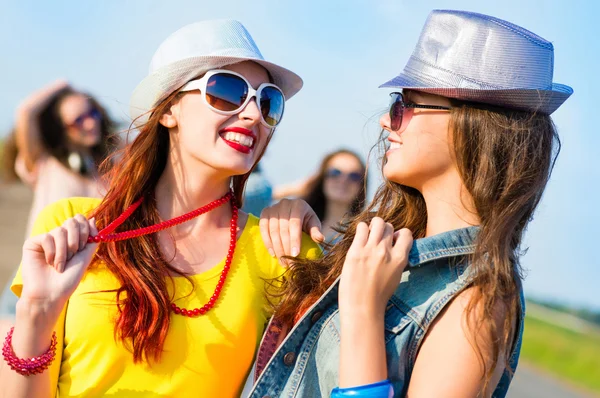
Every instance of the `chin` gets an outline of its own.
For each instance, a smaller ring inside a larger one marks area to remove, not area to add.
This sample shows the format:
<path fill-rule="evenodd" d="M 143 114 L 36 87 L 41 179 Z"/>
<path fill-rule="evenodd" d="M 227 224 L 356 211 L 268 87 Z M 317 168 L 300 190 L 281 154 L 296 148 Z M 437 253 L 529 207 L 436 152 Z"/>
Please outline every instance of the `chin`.
<path fill-rule="evenodd" d="M 249 172 L 252 166 L 252 164 L 248 165 L 244 164 L 245 165 L 235 164 L 237 165 L 230 164 L 228 165 L 222 165 L 221 168 L 222 170 L 226 170 L 228 174 L 232 176 L 236 176 L 245 174 Z"/>
<path fill-rule="evenodd" d="M 402 173 L 387 171 L 384 169 L 383 175 L 385 178 L 387 180 L 394 183 L 407 186 L 411 186 L 408 182 L 410 180 L 409 176 L 408 176 L 403 173 Z"/>

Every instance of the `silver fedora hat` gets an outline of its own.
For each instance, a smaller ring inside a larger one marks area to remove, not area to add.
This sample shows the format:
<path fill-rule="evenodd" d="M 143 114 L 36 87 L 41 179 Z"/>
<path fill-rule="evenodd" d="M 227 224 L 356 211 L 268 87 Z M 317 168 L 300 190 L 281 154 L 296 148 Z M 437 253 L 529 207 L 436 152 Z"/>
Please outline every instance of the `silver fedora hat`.
<path fill-rule="evenodd" d="M 521 27 L 497 18 L 470 12 L 447 10 L 434 10 L 430 14 L 422 31 L 415 49 L 403 71 L 397 76 L 380 86 L 411 89 L 457 99 L 494 105 L 507 108 L 551 114 L 574 92 L 571 87 L 553 82 L 554 52 L 552 43 Z"/>

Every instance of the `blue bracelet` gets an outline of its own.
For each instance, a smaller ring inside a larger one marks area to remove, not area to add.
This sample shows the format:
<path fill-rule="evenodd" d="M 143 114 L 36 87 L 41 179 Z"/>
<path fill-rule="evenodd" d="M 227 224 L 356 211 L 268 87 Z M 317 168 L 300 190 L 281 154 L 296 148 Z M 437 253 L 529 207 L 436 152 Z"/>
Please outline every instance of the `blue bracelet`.
<path fill-rule="evenodd" d="M 380 382 L 364 385 L 348 388 L 341 389 L 337 387 L 332 390 L 330 398 L 338 398 L 351 397 L 356 398 L 360 397 L 379 398 L 394 398 L 394 390 L 390 380 L 385 380 Z"/>

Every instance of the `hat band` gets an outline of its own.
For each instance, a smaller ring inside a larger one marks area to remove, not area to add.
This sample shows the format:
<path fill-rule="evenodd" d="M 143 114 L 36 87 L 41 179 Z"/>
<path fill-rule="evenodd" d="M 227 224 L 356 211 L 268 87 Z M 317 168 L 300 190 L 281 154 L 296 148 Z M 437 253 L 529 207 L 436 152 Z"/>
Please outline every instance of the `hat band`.
<path fill-rule="evenodd" d="M 491 84 L 478 81 L 428 63 L 412 55 L 410 58 L 403 72 L 404 75 L 412 79 L 418 84 L 416 87 L 425 88 L 456 88 L 482 90 L 500 90 L 523 89 L 552 90 L 552 84 L 541 86 L 532 85 L 523 87 L 510 87 Z"/>

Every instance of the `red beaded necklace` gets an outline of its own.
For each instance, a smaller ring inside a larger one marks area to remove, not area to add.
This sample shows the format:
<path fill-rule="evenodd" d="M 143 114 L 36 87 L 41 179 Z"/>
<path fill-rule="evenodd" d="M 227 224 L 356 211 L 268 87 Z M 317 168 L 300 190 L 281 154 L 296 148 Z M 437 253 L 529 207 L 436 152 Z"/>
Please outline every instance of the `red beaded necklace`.
<path fill-rule="evenodd" d="M 199 216 L 221 206 L 227 202 L 231 202 L 232 210 L 232 217 L 230 223 L 230 244 L 224 267 L 214 292 L 212 296 L 204 306 L 190 310 L 178 307 L 175 303 L 171 303 L 170 309 L 176 314 L 192 317 L 205 314 L 212 308 L 218 299 L 229 272 L 236 245 L 238 210 L 233 193 L 231 191 L 222 197 L 202 207 L 178 217 L 150 226 L 128 231 L 113 233 L 142 203 L 143 197 L 130 206 L 116 219 L 103 229 L 94 237 L 88 236 L 88 243 L 113 242 L 129 239 L 157 232 L 177 225 Z"/>

